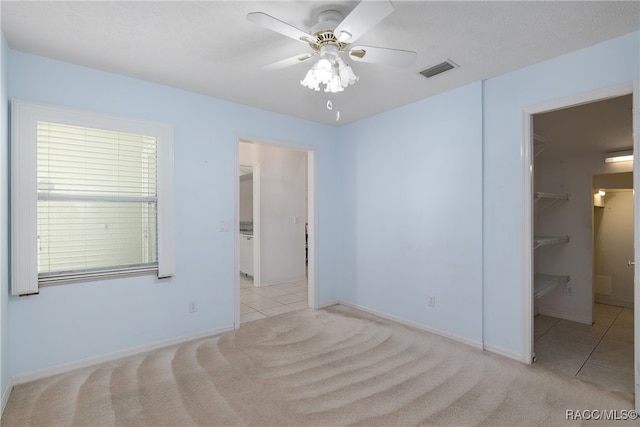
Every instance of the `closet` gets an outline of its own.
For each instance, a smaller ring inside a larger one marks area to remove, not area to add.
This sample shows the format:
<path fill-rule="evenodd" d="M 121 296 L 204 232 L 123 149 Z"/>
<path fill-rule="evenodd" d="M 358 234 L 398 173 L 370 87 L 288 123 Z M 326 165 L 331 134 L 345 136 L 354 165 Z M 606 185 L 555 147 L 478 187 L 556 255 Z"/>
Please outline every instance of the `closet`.
<path fill-rule="evenodd" d="M 528 196 L 531 207 L 531 242 L 533 318 L 532 360 L 543 367 L 615 390 L 634 393 L 634 312 L 629 308 L 633 302 L 635 270 L 626 264 L 634 258 L 632 177 L 633 163 L 629 161 L 611 162 L 612 154 L 632 149 L 632 96 L 625 95 L 532 114 L 532 185 Z M 605 200 L 601 207 L 593 207 L 598 198 Z M 620 177 L 626 173 L 628 185 L 622 185 Z"/>

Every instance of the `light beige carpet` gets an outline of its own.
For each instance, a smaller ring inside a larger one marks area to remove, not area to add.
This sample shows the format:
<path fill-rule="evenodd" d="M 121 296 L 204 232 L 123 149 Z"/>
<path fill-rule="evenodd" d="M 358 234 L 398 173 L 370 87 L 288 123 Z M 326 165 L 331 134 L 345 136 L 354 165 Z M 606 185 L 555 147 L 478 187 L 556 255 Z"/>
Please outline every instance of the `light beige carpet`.
<path fill-rule="evenodd" d="M 634 400 L 630 394 L 604 391 L 596 386 L 513 361 L 342 306 L 321 310 L 303 310 L 245 324 L 237 332 L 198 340 L 17 386 L 13 390 L 2 420 L 2 426 L 192 426 L 341 426 L 476 425 L 499 426 L 540 425 L 580 425 L 575 421 L 565 421 L 566 409 L 632 409 Z M 629 425 L 619 421 L 613 425 Z"/>

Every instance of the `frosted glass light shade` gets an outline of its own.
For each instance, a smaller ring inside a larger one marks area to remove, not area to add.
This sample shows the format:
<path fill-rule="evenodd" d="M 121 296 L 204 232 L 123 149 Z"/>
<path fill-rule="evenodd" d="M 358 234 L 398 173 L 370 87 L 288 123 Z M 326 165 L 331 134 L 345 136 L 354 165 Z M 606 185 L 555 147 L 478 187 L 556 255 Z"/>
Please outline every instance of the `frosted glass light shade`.
<path fill-rule="evenodd" d="M 314 72 L 311 68 L 307 73 L 304 79 L 300 81 L 301 84 L 306 87 L 313 90 L 318 91 L 320 90 L 319 83 L 314 76 Z"/>
<path fill-rule="evenodd" d="M 343 91 L 345 87 L 353 84 L 359 79 L 348 65 L 340 58 L 335 59 L 331 58 L 323 57 L 315 63 L 311 69 L 307 73 L 305 78 L 299 82 L 307 88 L 319 91 L 321 84 L 325 85 L 324 91 L 334 93 Z"/>
<path fill-rule="evenodd" d="M 339 76 L 338 74 L 334 74 L 326 86 L 325 91 L 326 92 L 330 92 L 334 93 L 336 92 L 340 92 L 344 90 L 343 86 L 341 85 L 341 81 Z"/>
<path fill-rule="evenodd" d="M 360 77 L 356 76 L 351 67 L 347 65 L 341 60 L 338 61 L 339 67 L 339 73 L 341 81 L 341 84 L 343 88 L 355 83 Z"/>

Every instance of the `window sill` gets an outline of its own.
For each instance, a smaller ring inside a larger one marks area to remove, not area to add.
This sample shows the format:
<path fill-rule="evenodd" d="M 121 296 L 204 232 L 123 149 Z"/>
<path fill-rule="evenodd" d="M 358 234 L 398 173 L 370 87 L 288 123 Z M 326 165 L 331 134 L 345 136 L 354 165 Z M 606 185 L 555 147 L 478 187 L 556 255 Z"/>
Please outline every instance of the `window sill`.
<path fill-rule="evenodd" d="M 102 280 L 122 278 L 145 275 L 158 275 L 158 266 L 150 266 L 150 267 L 113 271 L 105 271 L 68 276 L 62 276 L 43 278 L 38 279 L 38 287 L 47 287 L 65 284 L 84 282 Z"/>

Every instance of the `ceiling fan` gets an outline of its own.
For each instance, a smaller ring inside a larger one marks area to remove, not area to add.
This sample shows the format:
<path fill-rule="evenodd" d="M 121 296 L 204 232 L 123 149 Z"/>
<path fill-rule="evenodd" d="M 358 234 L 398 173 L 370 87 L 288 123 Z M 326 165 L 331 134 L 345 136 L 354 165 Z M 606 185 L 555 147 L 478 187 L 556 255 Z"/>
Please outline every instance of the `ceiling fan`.
<path fill-rule="evenodd" d="M 344 19 L 341 13 L 335 10 L 327 10 L 320 13 L 316 24 L 306 32 L 263 12 L 252 12 L 247 15 L 247 20 L 268 29 L 309 45 L 313 51 L 279 61 L 265 67 L 271 69 L 277 69 L 303 62 L 316 56 L 320 58 L 312 67 L 300 83 L 305 87 L 318 91 L 323 84 L 325 92 L 339 92 L 359 79 L 340 55 L 346 55 L 355 61 L 404 67 L 411 65 L 416 59 L 416 52 L 405 50 L 368 46 L 351 46 L 355 41 L 393 12 L 394 6 L 387 0 L 362 0 Z"/>

